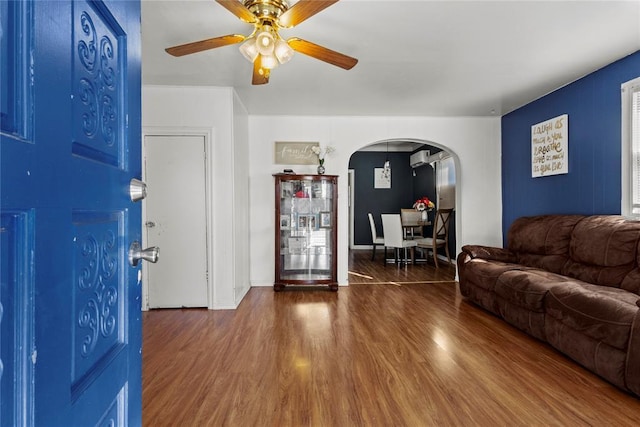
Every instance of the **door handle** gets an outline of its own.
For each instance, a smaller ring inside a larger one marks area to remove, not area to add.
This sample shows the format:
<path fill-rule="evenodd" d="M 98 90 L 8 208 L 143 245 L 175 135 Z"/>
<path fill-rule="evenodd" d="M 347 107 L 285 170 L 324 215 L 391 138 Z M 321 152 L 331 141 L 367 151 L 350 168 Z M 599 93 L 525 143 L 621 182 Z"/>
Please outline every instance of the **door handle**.
<path fill-rule="evenodd" d="M 144 199 L 147 195 L 147 185 L 142 181 L 134 178 L 130 180 L 129 191 L 130 198 L 132 202 L 136 202 Z"/>
<path fill-rule="evenodd" d="M 130 246 L 128 256 L 130 265 L 134 267 L 138 265 L 141 260 L 147 261 L 153 263 L 157 263 L 159 256 L 159 247 L 155 246 L 144 249 L 142 249 L 138 241 L 133 241 Z"/>

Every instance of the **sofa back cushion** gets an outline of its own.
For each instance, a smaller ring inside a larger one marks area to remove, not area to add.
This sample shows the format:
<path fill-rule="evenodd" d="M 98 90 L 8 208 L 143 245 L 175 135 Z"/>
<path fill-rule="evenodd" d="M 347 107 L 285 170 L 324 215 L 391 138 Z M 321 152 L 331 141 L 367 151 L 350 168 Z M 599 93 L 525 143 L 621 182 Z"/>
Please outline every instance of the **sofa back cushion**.
<path fill-rule="evenodd" d="M 572 232 L 577 223 L 586 217 L 579 215 L 540 215 L 542 216 L 523 217 L 516 219 L 510 227 L 507 238 L 507 248 L 517 255 L 519 263 L 527 266 L 540 268 L 559 274 L 569 258 L 569 250 Z"/>
<path fill-rule="evenodd" d="M 562 270 L 562 274 L 593 284 L 617 287 L 621 287 L 626 276 L 638 268 L 637 255 L 637 249 L 640 236 L 640 222 L 626 219 L 622 216 L 612 215 L 595 215 L 584 218 L 576 225 L 571 236 L 570 249 L 570 258 Z"/>

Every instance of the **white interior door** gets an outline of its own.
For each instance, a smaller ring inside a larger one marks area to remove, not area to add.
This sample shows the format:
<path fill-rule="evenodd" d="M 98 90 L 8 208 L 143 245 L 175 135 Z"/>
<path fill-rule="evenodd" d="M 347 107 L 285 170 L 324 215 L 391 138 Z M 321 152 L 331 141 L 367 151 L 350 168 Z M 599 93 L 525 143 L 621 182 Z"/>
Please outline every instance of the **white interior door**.
<path fill-rule="evenodd" d="M 160 247 L 160 262 L 147 267 L 148 297 L 149 308 L 207 307 L 208 295 L 207 272 L 207 239 L 206 202 L 205 135 L 168 135 L 166 136 L 145 136 L 144 143 L 145 167 L 145 181 L 148 187 L 144 225 L 147 237 L 146 245 Z"/>

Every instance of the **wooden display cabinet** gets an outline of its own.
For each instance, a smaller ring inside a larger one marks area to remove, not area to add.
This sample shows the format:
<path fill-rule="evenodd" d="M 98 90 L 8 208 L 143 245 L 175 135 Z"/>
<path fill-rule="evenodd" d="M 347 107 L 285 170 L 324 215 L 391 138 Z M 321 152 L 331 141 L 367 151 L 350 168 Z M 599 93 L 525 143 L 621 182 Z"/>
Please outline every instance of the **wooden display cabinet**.
<path fill-rule="evenodd" d="M 333 291 L 338 291 L 337 271 L 337 175 L 311 175 L 275 174 L 275 274 L 274 291 L 280 291 L 287 285 L 327 285 Z"/>

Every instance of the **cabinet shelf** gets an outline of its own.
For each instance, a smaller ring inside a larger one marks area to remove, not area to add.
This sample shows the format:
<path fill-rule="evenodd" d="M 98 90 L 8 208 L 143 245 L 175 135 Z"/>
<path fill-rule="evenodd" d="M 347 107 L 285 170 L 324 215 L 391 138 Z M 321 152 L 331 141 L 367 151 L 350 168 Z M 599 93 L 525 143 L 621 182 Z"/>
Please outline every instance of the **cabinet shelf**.
<path fill-rule="evenodd" d="M 275 174 L 275 255 L 275 273 L 274 290 L 279 291 L 287 285 L 327 285 L 334 291 L 338 291 L 336 250 L 337 238 L 337 175 L 309 175 Z"/>

